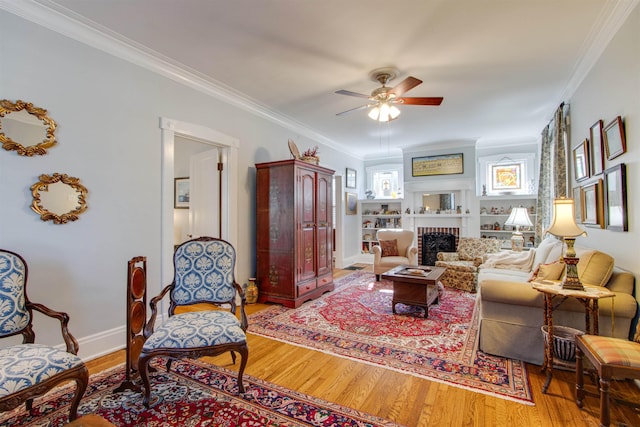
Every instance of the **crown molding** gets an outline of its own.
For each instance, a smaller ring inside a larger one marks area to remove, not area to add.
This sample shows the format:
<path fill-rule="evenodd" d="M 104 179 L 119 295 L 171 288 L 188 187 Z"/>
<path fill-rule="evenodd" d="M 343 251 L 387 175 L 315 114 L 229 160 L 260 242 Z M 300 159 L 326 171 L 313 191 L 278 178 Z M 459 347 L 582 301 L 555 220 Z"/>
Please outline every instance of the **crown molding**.
<path fill-rule="evenodd" d="M 629 16 L 640 2 L 640 0 L 610 0 L 604 5 L 598 20 L 594 24 L 589 36 L 585 41 L 582 49 L 583 53 L 574 68 L 571 79 L 569 80 L 560 100 L 556 103 L 559 105 L 562 102 L 570 99 L 596 63 Z"/>
<path fill-rule="evenodd" d="M 0 0 L 0 9 L 4 10 L 50 30 L 141 67 L 248 112 L 339 151 L 360 159 L 360 156 L 348 150 L 342 145 L 290 117 L 277 112 L 244 94 L 226 85 L 156 52 L 49 0 Z"/>

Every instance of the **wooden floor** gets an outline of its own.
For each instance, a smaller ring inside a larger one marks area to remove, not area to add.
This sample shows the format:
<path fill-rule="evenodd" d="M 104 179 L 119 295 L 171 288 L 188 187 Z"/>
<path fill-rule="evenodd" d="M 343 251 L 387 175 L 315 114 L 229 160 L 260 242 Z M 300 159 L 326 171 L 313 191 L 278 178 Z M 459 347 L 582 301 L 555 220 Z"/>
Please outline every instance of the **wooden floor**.
<path fill-rule="evenodd" d="M 599 426 L 599 401 L 597 397 L 587 397 L 584 410 L 578 409 L 574 402 L 574 373 L 556 370 L 547 394 L 542 394 L 541 389 L 545 379 L 537 365 L 528 365 L 529 375 L 535 406 L 526 405 L 461 389 L 315 351 L 248 334 L 250 352 L 249 361 L 245 373 L 304 393 L 392 420 L 402 425 L 411 426 Z M 629 407 L 612 402 L 612 426 L 640 426 L 640 413 Z M 124 350 L 91 361 L 87 364 L 91 373 L 95 373 L 124 361 Z M 640 392 L 633 382 L 621 381 L 612 385 L 612 389 L 623 393 L 628 400 L 640 403 Z M 234 369 L 229 354 L 212 358 L 203 358 L 207 361 Z M 248 315 L 262 309 L 267 305 L 255 304 L 247 307 Z M 336 270 L 335 276 L 340 277 L 352 271 Z M 595 388 L 588 379 L 584 382 L 595 392 Z"/>

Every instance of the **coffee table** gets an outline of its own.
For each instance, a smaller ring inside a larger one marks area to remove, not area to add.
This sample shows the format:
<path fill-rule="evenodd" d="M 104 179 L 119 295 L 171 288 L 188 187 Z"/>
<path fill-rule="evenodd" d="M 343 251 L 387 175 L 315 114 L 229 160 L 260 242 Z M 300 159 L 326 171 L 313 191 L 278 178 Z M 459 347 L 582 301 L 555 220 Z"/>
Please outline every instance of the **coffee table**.
<path fill-rule="evenodd" d="M 397 303 L 421 307 L 425 310 L 425 318 L 428 318 L 428 306 L 438 303 L 439 294 L 437 285 L 441 276 L 447 268 L 441 267 L 400 265 L 382 274 L 382 278 L 393 282 L 393 291 L 392 310 L 395 315 L 397 313 L 395 307 Z"/>

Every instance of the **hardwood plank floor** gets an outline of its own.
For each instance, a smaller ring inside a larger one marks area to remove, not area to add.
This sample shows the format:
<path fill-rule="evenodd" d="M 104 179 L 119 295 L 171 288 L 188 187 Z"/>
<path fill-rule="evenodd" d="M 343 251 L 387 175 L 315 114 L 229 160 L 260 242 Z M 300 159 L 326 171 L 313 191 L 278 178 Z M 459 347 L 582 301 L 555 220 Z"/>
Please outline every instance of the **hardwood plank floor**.
<path fill-rule="evenodd" d="M 526 405 L 403 374 L 386 369 L 299 347 L 254 335 L 248 334 L 250 353 L 249 360 L 245 373 L 304 393 L 392 420 L 399 424 L 412 427 L 437 426 L 599 426 L 599 398 L 587 397 L 584 410 L 578 409 L 574 401 L 574 386 L 575 376 L 573 372 L 556 370 L 547 394 L 541 394 L 545 376 L 536 365 L 527 365 L 535 406 Z M 640 412 L 612 401 L 611 416 L 613 426 L 640 426 Z M 92 374 L 125 361 L 124 350 L 87 362 Z M 629 401 L 640 402 L 640 391 L 632 381 L 615 381 L 611 389 L 624 394 Z M 204 358 L 204 360 L 232 369 L 238 369 L 231 362 L 230 356 L 226 354 L 213 358 Z M 248 314 L 264 309 L 268 305 L 254 304 L 247 307 Z M 353 271 L 335 270 L 335 277 L 341 277 Z M 586 378 L 585 382 L 594 393 L 596 389 Z"/>

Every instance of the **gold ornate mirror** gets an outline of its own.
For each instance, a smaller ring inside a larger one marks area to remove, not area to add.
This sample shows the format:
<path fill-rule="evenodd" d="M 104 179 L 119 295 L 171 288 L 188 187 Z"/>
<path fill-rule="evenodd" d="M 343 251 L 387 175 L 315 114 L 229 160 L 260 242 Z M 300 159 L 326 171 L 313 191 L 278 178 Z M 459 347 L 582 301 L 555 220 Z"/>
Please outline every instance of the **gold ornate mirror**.
<path fill-rule="evenodd" d="M 18 100 L 14 103 L 8 100 L 0 100 L 0 142 L 5 150 L 10 151 L 15 150 L 18 154 L 23 156 L 44 155 L 47 149 L 53 147 L 57 142 L 54 135 L 56 127 L 55 121 L 47 116 L 47 110 L 33 106 L 33 104 Z"/>
<path fill-rule="evenodd" d="M 65 174 L 54 173 L 52 176 L 44 174 L 39 176 L 39 181 L 31 186 L 33 199 L 31 208 L 34 212 L 38 213 L 43 221 L 51 220 L 56 224 L 64 224 L 78 219 L 78 215 L 87 209 L 86 196 L 88 192 L 86 188 L 80 184 L 80 180 L 74 177 L 70 177 Z"/>

